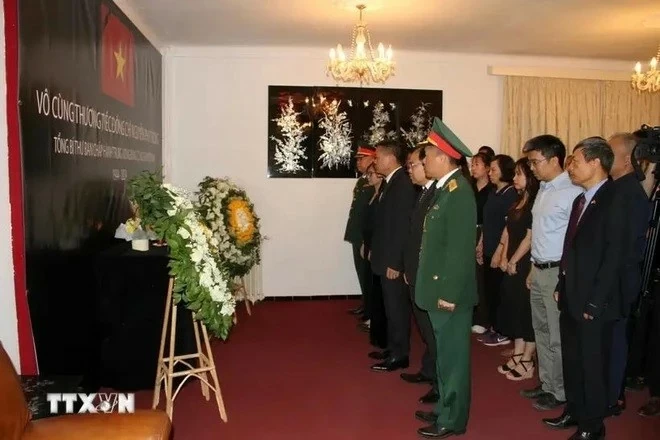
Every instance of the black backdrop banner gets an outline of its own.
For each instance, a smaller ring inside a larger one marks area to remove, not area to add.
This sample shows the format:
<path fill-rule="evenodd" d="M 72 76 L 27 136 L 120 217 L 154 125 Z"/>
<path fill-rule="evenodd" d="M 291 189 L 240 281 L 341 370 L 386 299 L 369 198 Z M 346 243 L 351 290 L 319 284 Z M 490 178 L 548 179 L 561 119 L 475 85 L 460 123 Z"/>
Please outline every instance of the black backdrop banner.
<path fill-rule="evenodd" d="M 162 159 L 161 55 L 110 0 L 21 0 L 19 4 L 20 86 L 20 117 L 24 188 L 26 265 L 28 294 L 40 372 L 45 373 L 83 373 L 94 330 L 94 261 L 97 254 L 115 243 L 114 232 L 118 224 L 130 216 L 130 208 L 125 193 L 126 181 L 143 170 L 160 171 Z"/>

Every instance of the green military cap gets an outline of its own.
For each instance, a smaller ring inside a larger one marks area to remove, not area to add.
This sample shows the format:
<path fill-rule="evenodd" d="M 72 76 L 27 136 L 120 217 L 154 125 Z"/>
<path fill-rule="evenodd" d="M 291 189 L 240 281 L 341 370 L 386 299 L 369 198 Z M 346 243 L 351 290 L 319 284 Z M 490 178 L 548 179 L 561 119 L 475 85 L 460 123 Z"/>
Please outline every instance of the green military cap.
<path fill-rule="evenodd" d="M 455 159 L 459 159 L 462 157 L 472 157 L 473 155 L 467 146 L 437 117 L 435 117 L 431 131 L 428 136 L 428 142 L 432 144 L 451 157 Z"/>

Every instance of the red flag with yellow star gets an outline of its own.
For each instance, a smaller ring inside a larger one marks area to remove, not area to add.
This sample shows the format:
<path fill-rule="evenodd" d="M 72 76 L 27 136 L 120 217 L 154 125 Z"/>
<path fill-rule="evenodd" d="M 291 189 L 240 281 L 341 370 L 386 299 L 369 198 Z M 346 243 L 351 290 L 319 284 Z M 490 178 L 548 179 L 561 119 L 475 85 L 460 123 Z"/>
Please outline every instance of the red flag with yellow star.
<path fill-rule="evenodd" d="M 101 10 L 101 27 L 102 31 L 101 52 L 101 88 L 104 93 L 129 106 L 133 106 L 134 102 L 134 40 L 133 35 L 126 25 L 114 14 L 110 11 L 106 5 L 102 3 Z"/>

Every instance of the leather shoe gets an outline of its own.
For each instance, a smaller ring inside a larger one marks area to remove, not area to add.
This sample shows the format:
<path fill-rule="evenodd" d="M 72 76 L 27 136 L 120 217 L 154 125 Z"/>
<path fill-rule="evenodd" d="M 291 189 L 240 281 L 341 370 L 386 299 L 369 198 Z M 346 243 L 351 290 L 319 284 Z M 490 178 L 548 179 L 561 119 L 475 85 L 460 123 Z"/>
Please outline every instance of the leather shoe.
<path fill-rule="evenodd" d="M 371 369 L 375 371 L 387 372 L 391 372 L 400 369 L 409 368 L 409 357 L 398 358 L 394 358 L 390 357 L 382 362 L 371 366 Z"/>
<path fill-rule="evenodd" d="M 431 389 L 429 392 L 424 395 L 419 399 L 419 403 L 426 404 L 433 404 L 437 403 L 439 399 L 439 395 L 435 390 Z"/>
<path fill-rule="evenodd" d="M 604 440 L 606 431 L 604 426 L 599 430 L 601 431 L 593 432 L 579 430 L 568 439 L 570 440 Z"/>
<path fill-rule="evenodd" d="M 358 307 L 349 310 L 348 313 L 354 315 L 360 315 L 364 313 L 364 309 L 362 306 L 358 306 Z"/>
<path fill-rule="evenodd" d="M 533 408 L 534 408 L 540 411 L 545 411 L 554 409 L 566 403 L 566 401 L 560 401 L 555 398 L 553 394 L 548 394 L 548 395 L 541 397 L 533 404 Z"/>
<path fill-rule="evenodd" d="M 618 401 L 617 403 L 608 407 L 608 415 L 617 417 L 621 415 L 626 408 L 626 402 L 624 401 Z"/>
<path fill-rule="evenodd" d="M 379 360 L 384 360 L 388 358 L 389 358 L 390 352 L 389 350 L 384 350 L 382 351 L 373 351 L 368 354 L 368 357 L 372 359 Z"/>
<path fill-rule="evenodd" d="M 645 379 L 640 377 L 627 377 L 625 381 L 625 389 L 628 391 L 642 391 L 646 386 Z"/>
<path fill-rule="evenodd" d="M 521 390 L 520 393 L 521 396 L 530 399 L 537 399 L 545 395 L 549 395 L 550 394 L 542 390 L 541 384 L 535 388 L 526 390 Z"/>
<path fill-rule="evenodd" d="M 660 397 L 652 397 L 646 404 L 639 409 L 638 414 L 645 417 L 652 417 L 660 415 Z"/>
<path fill-rule="evenodd" d="M 432 425 L 418 429 L 417 431 L 420 436 L 427 438 L 433 438 L 440 439 L 449 437 L 453 435 L 461 435 L 465 433 L 465 430 L 451 430 L 447 428 L 441 427 L 436 424 L 432 424 Z"/>
<path fill-rule="evenodd" d="M 437 420 L 438 416 L 439 415 L 432 411 L 428 412 L 419 410 L 415 412 L 415 418 L 421 421 L 434 424 Z"/>
<path fill-rule="evenodd" d="M 406 382 L 416 384 L 426 384 L 424 383 L 432 384 L 432 379 L 420 373 L 410 374 L 412 373 L 401 373 L 400 378 Z"/>
<path fill-rule="evenodd" d="M 559 417 L 553 418 L 546 418 L 542 419 L 543 423 L 547 426 L 554 429 L 567 429 L 578 425 L 577 421 L 567 412 L 565 410 Z"/>

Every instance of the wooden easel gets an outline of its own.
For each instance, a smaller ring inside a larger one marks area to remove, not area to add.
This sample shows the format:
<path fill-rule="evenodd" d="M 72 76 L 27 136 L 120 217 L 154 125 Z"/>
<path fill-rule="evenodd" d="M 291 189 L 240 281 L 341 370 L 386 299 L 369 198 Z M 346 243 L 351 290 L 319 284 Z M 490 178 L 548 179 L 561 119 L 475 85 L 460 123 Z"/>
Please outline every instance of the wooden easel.
<path fill-rule="evenodd" d="M 210 389 L 215 395 L 221 419 L 225 422 L 228 420 L 222 396 L 206 327 L 204 324 L 193 318 L 192 320 L 197 349 L 196 353 L 178 356 L 174 355 L 176 332 L 177 306 L 173 303 L 172 298 L 174 279 L 170 278 L 166 302 L 155 385 L 152 408 L 157 408 L 160 398 L 161 385 L 164 381 L 167 415 L 172 421 L 173 407 L 174 401 L 185 382 L 191 377 L 197 377 L 201 382 L 202 395 L 209 401 L 210 397 Z M 184 378 L 173 393 L 173 381 L 176 376 Z M 169 333 L 169 356 L 164 358 L 165 345 Z M 174 372 L 174 366 L 180 363 L 188 368 L 181 371 Z M 199 367 L 194 369 L 189 360 L 199 360 Z M 205 352 L 203 350 L 200 338 L 200 326 L 203 339 Z M 210 372 L 212 384 L 207 379 Z"/>
<path fill-rule="evenodd" d="M 248 294 L 245 285 L 244 277 L 240 277 L 238 282 L 234 284 L 234 292 L 233 290 L 234 297 L 238 297 L 242 291 L 243 296 L 243 300 L 245 304 L 248 315 L 252 316 L 251 315 L 251 308 L 250 301 L 248 298 Z M 234 324 L 238 324 L 238 317 L 237 319 L 238 314 L 234 314 Z"/>

